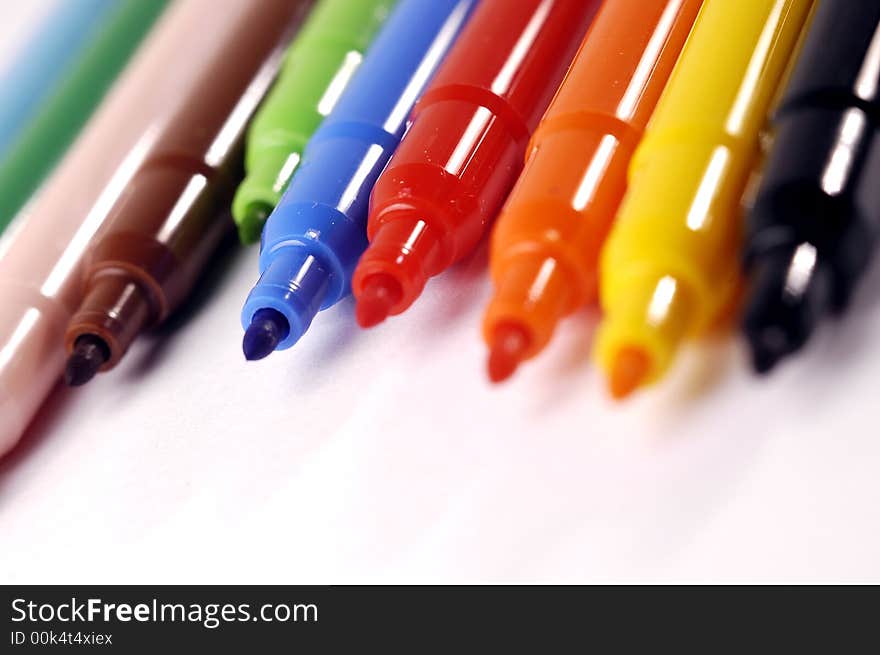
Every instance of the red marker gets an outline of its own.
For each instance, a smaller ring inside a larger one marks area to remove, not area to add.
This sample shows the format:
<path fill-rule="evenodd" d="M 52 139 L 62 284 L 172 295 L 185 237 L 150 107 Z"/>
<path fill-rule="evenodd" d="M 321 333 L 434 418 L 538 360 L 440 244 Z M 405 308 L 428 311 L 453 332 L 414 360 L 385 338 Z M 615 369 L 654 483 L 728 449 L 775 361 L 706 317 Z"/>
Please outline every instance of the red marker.
<path fill-rule="evenodd" d="M 417 299 L 428 279 L 440 273 L 475 248 L 491 220 L 495 217 L 522 168 L 528 141 L 556 91 L 601 1 L 593 0 L 482 0 L 442 66 L 413 111 L 411 127 L 372 191 L 367 231 L 370 244 L 353 274 L 352 289 L 357 302 L 357 320 L 362 327 L 370 327 L 406 309 Z"/>

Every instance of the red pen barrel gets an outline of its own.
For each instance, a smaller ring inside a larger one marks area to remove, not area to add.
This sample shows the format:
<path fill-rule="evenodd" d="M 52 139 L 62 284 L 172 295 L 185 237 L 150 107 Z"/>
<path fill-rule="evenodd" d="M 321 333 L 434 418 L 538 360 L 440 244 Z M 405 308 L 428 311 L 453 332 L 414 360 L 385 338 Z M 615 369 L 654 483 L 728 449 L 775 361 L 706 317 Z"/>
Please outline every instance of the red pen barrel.
<path fill-rule="evenodd" d="M 489 222 L 505 197 L 511 181 L 519 173 L 521 156 L 528 141 L 528 130 L 523 120 L 512 114 L 505 120 L 476 102 L 444 99 L 438 100 L 428 97 L 406 138 L 424 146 L 407 148 L 380 177 L 372 193 L 368 235 L 371 245 L 358 267 L 366 276 L 373 272 L 385 272 L 386 263 L 391 262 L 404 273 L 399 278 L 405 298 L 414 300 L 421 292 L 428 279 L 443 271 L 476 246 Z"/>
<path fill-rule="evenodd" d="M 373 189 L 367 231 L 370 245 L 357 266 L 351 286 L 360 306 L 371 305 L 357 315 L 362 325 L 372 325 L 389 314 L 400 314 L 420 295 L 427 281 L 472 251 L 501 207 L 522 168 L 529 138 L 550 102 L 600 2 L 578 0 L 483 0 L 431 84 L 414 109 L 409 131 Z"/>

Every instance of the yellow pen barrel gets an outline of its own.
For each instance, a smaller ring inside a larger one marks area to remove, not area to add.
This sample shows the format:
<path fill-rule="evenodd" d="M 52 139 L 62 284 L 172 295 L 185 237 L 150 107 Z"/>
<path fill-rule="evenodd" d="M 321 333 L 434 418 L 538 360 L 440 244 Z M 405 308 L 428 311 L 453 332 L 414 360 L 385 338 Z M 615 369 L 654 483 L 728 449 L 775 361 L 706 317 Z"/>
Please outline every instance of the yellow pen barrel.
<path fill-rule="evenodd" d="M 742 215 L 740 203 L 758 151 L 760 133 L 814 0 L 707 0 L 644 138 L 631 164 L 628 192 L 601 258 L 601 303 L 606 316 L 597 338 L 598 363 L 613 377 L 622 352 L 638 352 L 645 363 L 636 386 L 655 381 L 667 369 L 681 340 L 706 328 L 730 302 L 737 286 Z"/>

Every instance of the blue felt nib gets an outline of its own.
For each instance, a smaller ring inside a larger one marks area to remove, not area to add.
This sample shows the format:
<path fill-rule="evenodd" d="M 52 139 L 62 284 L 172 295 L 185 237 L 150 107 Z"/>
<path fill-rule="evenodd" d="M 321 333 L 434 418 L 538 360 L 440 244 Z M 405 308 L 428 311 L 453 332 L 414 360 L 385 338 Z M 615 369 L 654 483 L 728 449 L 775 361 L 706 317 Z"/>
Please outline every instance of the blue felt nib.
<path fill-rule="evenodd" d="M 244 335 L 242 347 L 246 360 L 253 361 L 263 359 L 275 350 L 279 343 L 285 339 L 289 332 L 289 323 L 280 312 L 270 308 L 265 308 L 256 312 Z"/>
<path fill-rule="evenodd" d="M 265 356 L 274 349 L 283 350 L 292 347 L 306 333 L 317 314 L 337 303 L 349 294 L 352 273 L 368 243 L 366 231 L 371 190 L 406 131 L 410 111 L 468 19 L 478 0 L 400 0 L 345 90 L 305 148 L 299 168 L 263 228 L 259 263 L 260 277 L 248 295 L 240 316 L 245 330 L 244 351 L 249 360 Z M 286 319 L 284 336 L 279 335 L 276 321 L 262 323 L 262 310 L 270 308 Z M 383 309 L 375 303 L 361 321 L 376 322 Z M 378 301 L 388 304 L 387 294 Z"/>

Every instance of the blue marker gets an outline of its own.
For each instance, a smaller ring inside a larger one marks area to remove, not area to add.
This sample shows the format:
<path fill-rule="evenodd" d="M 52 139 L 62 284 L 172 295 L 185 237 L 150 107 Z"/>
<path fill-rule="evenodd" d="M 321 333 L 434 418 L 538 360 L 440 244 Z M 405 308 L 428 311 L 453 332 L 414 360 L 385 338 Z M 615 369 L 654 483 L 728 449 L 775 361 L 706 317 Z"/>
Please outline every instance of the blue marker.
<path fill-rule="evenodd" d="M 7 149 L 41 104 L 63 78 L 68 66 L 89 43 L 91 38 L 115 5 L 115 0 L 56 0 L 55 5 L 30 36 L 26 45 L 15 53 L 12 66 L 0 71 L 0 155 Z"/>
<path fill-rule="evenodd" d="M 478 0 L 401 0 L 367 53 L 359 69 L 336 104 L 306 147 L 300 168 L 266 224 L 262 236 L 260 263 L 261 277 L 248 296 L 242 312 L 244 354 L 248 360 L 261 359 L 277 349 L 291 348 L 305 332 L 318 311 L 332 306 L 350 292 L 350 281 L 355 265 L 367 245 L 366 230 L 369 196 L 373 185 L 402 138 L 411 109 L 454 42 Z"/>

